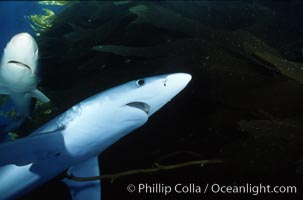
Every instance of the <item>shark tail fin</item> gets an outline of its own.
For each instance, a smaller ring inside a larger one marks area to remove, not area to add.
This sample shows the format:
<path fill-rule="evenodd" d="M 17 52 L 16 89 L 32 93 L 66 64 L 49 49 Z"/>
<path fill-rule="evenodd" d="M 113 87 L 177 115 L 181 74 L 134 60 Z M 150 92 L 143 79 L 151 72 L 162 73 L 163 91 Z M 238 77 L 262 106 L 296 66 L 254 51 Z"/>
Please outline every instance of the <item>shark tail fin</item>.
<path fill-rule="evenodd" d="M 101 182 L 100 180 L 90 181 L 79 181 L 71 180 L 66 178 L 62 181 L 69 187 L 71 194 L 73 200 L 100 200 L 101 196 L 101 188 L 100 186 Z M 95 156 L 83 162 L 69 168 L 67 172 L 70 175 L 78 176 L 80 177 L 84 177 L 99 176 L 100 174 L 98 160 L 98 156 Z"/>

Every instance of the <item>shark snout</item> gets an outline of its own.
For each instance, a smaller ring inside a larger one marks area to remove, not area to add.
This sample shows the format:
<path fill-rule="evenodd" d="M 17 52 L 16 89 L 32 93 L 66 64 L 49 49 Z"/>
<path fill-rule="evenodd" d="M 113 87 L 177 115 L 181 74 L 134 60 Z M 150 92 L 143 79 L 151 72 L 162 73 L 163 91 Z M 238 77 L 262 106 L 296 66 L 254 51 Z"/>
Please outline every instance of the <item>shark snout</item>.
<path fill-rule="evenodd" d="M 164 83 L 164 86 L 168 87 L 175 88 L 175 89 L 177 93 L 185 88 L 188 83 L 189 83 L 192 78 L 192 76 L 190 74 L 186 73 L 173 73 L 175 74 L 171 74 L 167 75 L 166 79 Z"/>
<path fill-rule="evenodd" d="M 157 79 L 155 87 L 150 86 L 148 87 L 152 89 L 151 90 L 146 92 L 146 94 L 149 98 L 144 97 L 142 101 L 143 101 L 150 106 L 149 113 L 148 111 L 148 116 L 152 115 L 167 103 L 186 87 L 187 85 L 190 81 L 192 77 L 190 74 L 184 73 L 172 73 L 174 74 L 170 74 L 159 76 L 160 77 L 155 77 L 152 79 Z"/>
<path fill-rule="evenodd" d="M 22 45 L 27 46 L 35 42 L 33 37 L 28 33 L 20 33 L 16 35 L 11 39 L 11 43 L 15 45 L 17 45 L 24 44 Z"/>
<path fill-rule="evenodd" d="M 37 59 L 38 49 L 37 43 L 36 42 L 34 38 L 28 33 L 20 33 L 16 35 L 10 40 L 5 49 L 5 54 L 9 54 L 10 55 L 9 57 L 17 58 L 22 57 L 20 58 L 25 58 Z"/>

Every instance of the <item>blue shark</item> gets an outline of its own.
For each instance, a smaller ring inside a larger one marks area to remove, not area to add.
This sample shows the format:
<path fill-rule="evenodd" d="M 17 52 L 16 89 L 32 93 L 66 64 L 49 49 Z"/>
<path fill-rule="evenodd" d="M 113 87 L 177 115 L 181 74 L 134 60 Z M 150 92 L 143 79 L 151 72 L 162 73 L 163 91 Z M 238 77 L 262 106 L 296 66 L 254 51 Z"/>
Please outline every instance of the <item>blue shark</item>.
<path fill-rule="evenodd" d="M 41 92 L 41 91 L 37 89 L 38 82 L 39 80 L 37 76 L 38 72 L 38 61 L 39 55 L 38 50 L 38 46 L 34 38 L 28 33 L 25 32 L 14 35 L 11 39 L 7 44 L 4 50 L 1 61 L 0 72 L 0 94 L 9 95 L 15 106 L 17 111 L 21 117 L 28 117 L 30 110 L 30 104 L 33 97 L 39 100 L 44 103 L 49 101 L 48 97 Z"/>
<path fill-rule="evenodd" d="M 181 91 L 184 89 L 191 79 L 191 75 L 186 73 L 174 73 L 135 80 L 107 90 L 91 97 L 81 102 L 42 126 L 26 137 L 0 144 L 0 189 L 1 199 L 14 199 L 24 194 L 33 190 L 66 170 L 68 174 L 83 177 L 100 175 L 98 161 L 98 157 L 104 150 L 129 133 L 145 124 L 150 117 Z M 85 199 L 95 200 L 101 198 L 100 181 L 79 182 L 71 180 L 64 179 L 70 190 L 72 198 L 80 200 Z"/>

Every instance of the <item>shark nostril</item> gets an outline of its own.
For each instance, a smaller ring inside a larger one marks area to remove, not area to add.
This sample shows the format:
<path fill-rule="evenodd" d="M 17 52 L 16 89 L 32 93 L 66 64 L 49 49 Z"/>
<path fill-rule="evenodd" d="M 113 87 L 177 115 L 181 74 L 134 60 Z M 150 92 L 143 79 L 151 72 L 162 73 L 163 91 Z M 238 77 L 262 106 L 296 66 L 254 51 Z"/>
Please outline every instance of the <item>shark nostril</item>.
<path fill-rule="evenodd" d="M 165 87 L 167 86 L 166 81 L 167 83 L 167 79 L 165 79 L 163 83 Z"/>

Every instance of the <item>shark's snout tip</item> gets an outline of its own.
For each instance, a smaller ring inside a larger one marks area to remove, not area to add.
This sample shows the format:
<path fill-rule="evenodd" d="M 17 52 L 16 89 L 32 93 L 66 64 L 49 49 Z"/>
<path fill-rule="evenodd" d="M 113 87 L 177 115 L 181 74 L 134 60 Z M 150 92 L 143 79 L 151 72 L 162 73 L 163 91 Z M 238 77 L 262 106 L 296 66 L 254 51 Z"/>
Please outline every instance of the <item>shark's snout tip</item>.
<path fill-rule="evenodd" d="M 27 32 L 24 32 L 17 34 L 12 38 L 10 43 L 12 44 L 10 45 L 19 45 L 17 46 L 23 45 L 25 47 L 34 43 L 35 43 L 35 41 L 33 37 L 28 33 Z"/>
<path fill-rule="evenodd" d="M 15 37 L 17 37 L 22 38 L 20 37 L 27 38 L 32 38 L 32 37 L 29 33 L 25 32 L 21 32 L 23 33 L 16 34 Z"/>
<path fill-rule="evenodd" d="M 167 79 L 173 79 L 179 82 L 182 82 L 186 84 L 190 82 L 192 78 L 191 74 L 185 73 L 174 73 L 176 74 L 171 74 L 167 76 Z"/>
<path fill-rule="evenodd" d="M 184 79 L 187 83 L 191 81 L 192 77 L 191 74 L 185 73 L 183 73 Z"/>

